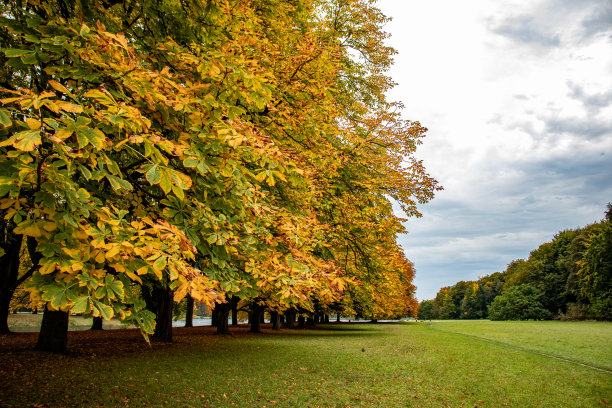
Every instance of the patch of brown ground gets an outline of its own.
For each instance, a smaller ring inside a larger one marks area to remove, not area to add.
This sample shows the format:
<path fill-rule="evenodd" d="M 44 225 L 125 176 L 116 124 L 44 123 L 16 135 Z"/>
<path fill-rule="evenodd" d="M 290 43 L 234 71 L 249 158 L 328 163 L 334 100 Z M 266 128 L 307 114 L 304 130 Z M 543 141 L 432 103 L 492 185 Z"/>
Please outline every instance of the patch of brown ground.
<path fill-rule="evenodd" d="M 148 345 L 138 329 L 94 330 L 69 331 L 68 336 L 67 353 L 71 355 L 100 356 L 127 354 L 153 349 L 174 346 L 179 347 L 183 345 L 204 344 L 208 342 L 216 342 L 220 336 L 216 334 L 216 328 L 211 326 L 199 326 L 191 328 L 177 327 L 173 328 L 173 343 L 160 343 L 152 342 Z M 0 365 L 6 358 L 33 351 L 37 341 L 38 333 L 14 333 L 7 335 L 0 335 Z M 248 333 L 249 325 L 230 326 L 231 334 L 225 335 L 230 337 L 241 336 L 253 336 L 258 334 Z M 272 333 L 271 324 L 262 324 L 263 332 Z"/>

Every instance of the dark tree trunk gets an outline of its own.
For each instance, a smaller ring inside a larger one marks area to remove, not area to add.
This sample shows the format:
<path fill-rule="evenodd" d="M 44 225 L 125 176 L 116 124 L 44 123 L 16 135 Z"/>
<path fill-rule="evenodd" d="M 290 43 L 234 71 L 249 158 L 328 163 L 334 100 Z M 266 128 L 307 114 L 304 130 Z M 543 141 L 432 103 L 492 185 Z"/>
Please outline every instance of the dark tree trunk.
<path fill-rule="evenodd" d="M 263 314 L 265 309 L 263 306 L 256 304 L 251 305 L 250 320 L 251 323 L 249 332 L 257 333 L 261 333 L 261 317 Z"/>
<path fill-rule="evenodd" d="M 101 317 L 93 317 L 93 321 L 92 323 L 91 330 L 103 330 L 103 318 Z"/>
<path fill-rule="evenodd" d="M 280 316 L 278 312 L 274 311 L 270 312 L 270 317 L 272 325 L 272 329 L 275 330 L 280 330 Z"/>
<path fill-rule="evenodd" d="M 238 298 L 233 298 L 232 307 L 232 326 L 237 326 L 238 324 Z"/>
<path fill-rule="evenodd" d="M 325 314 L 323 317 L 323 323 L 330 323 L 330 320 L 329 315 Z"/>
<path fill-rule="evenodd" d="M 155 303 L 156 325 L 155 330 L 151 338 L 153 341 L 160 342 L 172 342 L 172 325 L 173 307 L 174 303 L 172 290 L 169 288 L 162 288 L 155 285 L 152 292 Z"/>
<path fill-rule="evenodd" d="M 338 313 L 336 317 L 336 322 L 340 322 L 341 320 L 340 314 Z"/>
<path fill-rule="evenodd" d="M 285 324 L 285 317 L 284 315 L 280 315 L 279 313 L 279 316 L 280 324 L 283 325 Z"/>
<path fill-rule="evenodd" d="M 306 325 L 306 320 L 304 316 L 299 316 L 298 319 L 298 328 L 304 328 Z"/>
<path fill-rule="evenodd" d="M 217 303 L 211 311 L 211 326 L 216 327 L 218 326 L 219 316 L 219 306 Z"/>
<path fill-rule="evenodd" d="M 371 322 L 372 323 L 376 323 L 379 321 L 376 319 L 371 319 L 370 323 Z"/>
<path fill-rule="evenodd" d="M 228 321 L 230 312 L 232 308 L 231 302 L 227 303 L 218 304 L 214 307 L 217 312 L 217 334 L 230 334 L 229 326 Z"/>
<path fill-rule="evenodd" d="M 317 317 L 312 315 L 307 316 L 306 325 L 310 327 L 315 326 L 315 322 Z"/>
<path fill-rule="evenodd" d="M 265 308 L 261 313 L 259 317 L 260 323 L 260 324 L 264 324 L 265 322 Z"/>
<path fill-rule="evenodd" d="M 23 239 L 23 235 L 14 235 L 10 230 L 14 225 L 7 225 L 3 219 L 0 223 L 0 245 L 5 253 L 0 259 L 0 334 L 6 334 L 10 333 L 8 326 L 8 319 L 10 303 L 15 290 L 19 284 L 18 277 L 20 262 L 20 251 Z"/>
<path fill-rule="evenodd" d="M 290 309 L 285 312 L 285 327 L 289 329 L 293 329 L 294 328 L 295 320 L 296 313 L 294 309 Z"/>
<path fill-rule="evenodd" d="M 193 298 L 189 295 L 187 295 L 186 302 L 186 312 L 185 323 L 185 327 L 193 327 L 193 318 L 194 306 L 194 302 Z"/>
<path fill-rule="evenodd" d="M 52 311 L 46 308 L 43 315 L 42 323 L 36 347 L 36 350 L 61 353 L 66 351 L 69 316 L 68 312 L 58 311 Z"/>
<path fill-rule="evenodd" d="M 8 319 L 10 303 L 13 293 L 11 290 L 7 290 L 3 287 L 0 291 L 0 334 L 9 334 L 10 332 L 8 325 Z"/>

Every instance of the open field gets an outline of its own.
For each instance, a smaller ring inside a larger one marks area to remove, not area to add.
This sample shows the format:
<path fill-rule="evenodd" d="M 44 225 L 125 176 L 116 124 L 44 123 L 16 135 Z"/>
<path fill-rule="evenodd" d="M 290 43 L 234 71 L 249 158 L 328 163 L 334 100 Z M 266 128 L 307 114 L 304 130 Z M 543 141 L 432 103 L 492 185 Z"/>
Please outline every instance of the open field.
<path fill-rule="evenodd" d="M 460 407 L 607 407 L 612 400 L 612 373 L 584 366 L 579 363 L 605 368 L 610 366 L 611 323 L 519 322 L 506 323 L 461 321 L 370 325 L 366 324 L 325 325 L 313 330 L 283 330 L 279 333 L 266 329 L 263 335 L 248 334 L 245 327 L 233 328 L 234 336 L 215 336 L 209 327 L 175 329 L 175 344 L 146 346 L 135 330 L 116 330 L 99 333 L 70 332 L 68 355 L 51 355 L 29 351 L 36 339 L 35 333 L 0 336 L 0 406 L 98 406 L 139 407 L 143 406 L 212 407 L 224 406 L 285 407 Z M 565 361 L 539 354 L 544 352 L 573 360 Z"/>

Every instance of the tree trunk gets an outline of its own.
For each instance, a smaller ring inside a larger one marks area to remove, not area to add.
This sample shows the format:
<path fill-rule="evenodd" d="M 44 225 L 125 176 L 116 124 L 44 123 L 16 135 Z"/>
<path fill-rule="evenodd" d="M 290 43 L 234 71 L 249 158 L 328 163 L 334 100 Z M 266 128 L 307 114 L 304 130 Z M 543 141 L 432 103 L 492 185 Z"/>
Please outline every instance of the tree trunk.
<path fill-rule="evenodd" d="M 370 323 L 376 323 L 379 321 L 376 319 L 371 319 Z"/>
<path fill-rule="evenodd" d="M 0 334 L 9 334 L 10 332 L 8 325 L 8 319 L 10 303 L 13 293 L 11 290 L 7 290 L 3 287 L 0 291 Z"/>
<path fill-rule="evenodd" d="M 262 305 L 254 304 L 251 307 L 250 318 L 251 324 L 249 332 L 257 333 L 261 333 L 261 317 L 263 314 L 265 309 Z"/>
<path fill-rule="evenodd" d="M 92 323 L 91 330 L 103 330 L 103 318 L 101 317 L 93 317 L 93 321 Z"/>
<path fill-rule="evenodd" d="M 335 321 L 339 323 L 341 320 L 340 313 L 337 313 L 336 319 L 337 320 Z"/>
<path fill-rule="evenodd" d="M 186 312 L 185 323 L 185 327 L 193 327 L 193 318 L 194 306 L 194 302 L 193 298 L 189 295 L 187 295 L 186 302 Z"/>
<path fill-rule="evenodd" d="M 215 305 L 215 309 L 217 312 L 217 326 L 216 324 L 217 330 L 216 334 L 230 334 L 228 322 L 230 310 L 232 309 L 232 305 L 230 301 L 225 303 Z"/>
<path fill-rule="evenodd" d="M 0 258 L 0 334 L 6 334 L 10 333 L 8 326 L 8 319 L 10 302 L 15 290 L 19 284 L 18 277 L 20 262 L 20 251 L 23 239 L 23 235 L 15 235 L 10 230 L 14 225 L 8 225 L 3 219 L 0 223 L 0 246 L 5 251 L 4 255 Z"/>
<path fill-rule="evenodd" d="M 329 315 L 325 314 L 323 317 L 323 323 L 330 323 L 330 320 Z"/>
<path fill-rule="evenodd" d="M 211 326 L 216 327 L 218 326 L 219 318 L 219 306 L 220 305 L 216 304 L 211 311 Z"/>
<path fill-rule="evenodd" d="M 280 330 L 280 316 L 278 312 L 274 311 L 270 312 L 272 327 L 273 330 Z"/>
<path fill-rule="evenodd" d="M 58 311 L 52 311 L 47 308 L 46 307 L 43 316 L 41 328 L 39 334 L 36 350 L 61 353 L 66 351 L 69 316 L 68 312 Z"/>
<path fill-rule="evenodd" d="M 298 328 L 304 328 L 306 325 L 306 320 L 304 316 L 299 316 L 298 319 Z"/>
<path fill-rule="evenodd" d="M 293 329 L 294 327 L 296 313 L 294 309 L 290 309 L 285 312 L 285 327 L 289 329 Z"/>
<path fill-rule="evenodd" d="M 238 299 L 236 298 L 232 299 L 234 300 L 232 304 L 232 326 L 237 326 L 238 324 Z"/>
<path fill-rule="evenodd" d="M 153 341 L 162 342 L 172 342 L 172 326 L 173 306 L 174 304 L 172 292 L 171 288 L 162 288 L 155 285 L 153 288 L 153 296 L 155 303 L 156 325 L 155 330 L 151 338 Z"/>
<path fill-rule="evenodd" d="M 311 315 L 310 314 L 307 318 L 306 322 L 306 326 L 310 327 L 315 326 L 315 319 L 318 317 Z"/>

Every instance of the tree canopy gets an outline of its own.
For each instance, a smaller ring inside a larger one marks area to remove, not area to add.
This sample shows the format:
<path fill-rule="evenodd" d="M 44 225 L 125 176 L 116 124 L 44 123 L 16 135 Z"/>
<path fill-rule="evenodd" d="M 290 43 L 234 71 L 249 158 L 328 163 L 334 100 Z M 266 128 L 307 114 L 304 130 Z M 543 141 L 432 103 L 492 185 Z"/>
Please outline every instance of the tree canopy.
<path fill-rule="evenodd" d="M 529 298 L 532 304 L 537 304 L 548 312 L 536 315 L 566 319 L 580 319 L 591 318 L 605 320 L 612 320 L 612 218 L 609 204 L 603 221 L 580 228 L 561 231 L 555 235 L 553 240 L 542 244 L 531 252 L 528 259 L 520 259 L 510 262 L 504 272 L 498 272 L 475 281 L 461 281 L 452 286 L 441 289 L 433 301 L 433 311 L 430 304 L 421 302 L 421 307 L 425 306 L 428 314 L 436 318 L 488 318 L 505 319 L 499 316 L 523 316 L 517 311 L 507 315 L 499 311 L 508 308 L 511 303 Z M 499 296 L 504 295 L 514 288 L 527 284 L 531 289 L 511 292 L 505 297 L 491 310 L 492 304 Z M 505 306 L 500 306 L 503 300 Z"/>
<path fill-rule="evenodd" d="M 288 1 L 173 0 L 80 1 L 76 0 L 26 1 L 9 0 L 2 3 L 0 38 L 0 206 L 2 213 L 2 263 L 18 251 L 25 237 L 32 262 L 26 287 L 33 299 L 45 303 L 48 309 L 111 318 L 115 315 L 151 334 L 156 323 L 146 293 L 161 287 L 179 301 L 186 295 L 212 306 L 235 296 L 275 310 L 333 308 L 375 318 L 416 314 L 412 266 L 395 240 L 404 229 L 391 204 L 397 202 L 408 216 L 419 216 L 415 204 L 429 201 L 439 187 L 413 155 L 426 130 L 417 122 L 404 121 L 400 114 L 401 104 L 387 101 L 385 94 L 394 84 L 386 75 L 395 51 L 384 45 L 386 19 L 370 0 Z M 2 295 L 10 299 L 16 280 L 3 268 L 7 283 Z"/>

